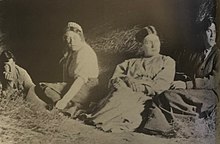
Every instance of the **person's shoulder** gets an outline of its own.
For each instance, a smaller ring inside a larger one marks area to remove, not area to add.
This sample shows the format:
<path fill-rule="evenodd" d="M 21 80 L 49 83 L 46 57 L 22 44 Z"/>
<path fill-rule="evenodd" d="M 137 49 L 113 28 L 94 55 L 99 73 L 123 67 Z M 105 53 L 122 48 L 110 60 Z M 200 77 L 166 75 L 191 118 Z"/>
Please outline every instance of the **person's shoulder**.
<path fill-rule="evenodd" d="M 214 52 L 215 50 L 216 52 L 216 53 L 220 54 L 220 47 L 216 45 L 213 47 Z"/>
<path fill-rule="evenodd" d="M 171 56 L 165 55 L 160 55 L 161 58 L 165 61 L 171 61 L 175 62 L 175 61 Z"/>
<path fill-rule="evenodd" d="M 220 58 L 220 51 L 219 47 L 215 45 L 213 48 L 212 52 L 211 52 L 215 60 L 216 58 L 219 62 Z"/>
<path fill-rule="evenodd" d="M 91 46 L 87 43 L 85 43 L 87 42 L 83 43 L 82 48 L 83 46 L 82 50 L 85 51 L 94 51 Z"/>
<path fill-rule="evenodd" d="M 142 58 L 130 58 L 125 61 L 134 61 Z"/>
<path fill-rule="evenodd" d="M 169 66 L 167 65 L 171 66 L 175 66 L 176 65 L 176 61 L 171 57 L 166 55 L 160 55 L 160 56 L 162 60 L 164 65 Z"/>
<path fill-rule="evenodd" d="M 16 64 L 15 67 L 19 72 L 26 72 L 26 70 L 20 66 Z"/>
<path fill-rule="evenodd" d="M 132 58 L 124 60 L 124 62 L 128 62 L 132 63 L 137 61 L 141 59 L 142 58 Z"/>
<path fill-rule="evenodd" d="M 82 47 L 83 48 L 79 50 L 78 54 L 83 55 L 96 55 L 95 51 L 93 50 L 89 44 L 85 43 L 84 43 Z"/>
<path fill-rule="evenodd" d="M 17 65 L 15 67 L 16 69 L 18 74 L 20 75 L 24 75 L 28 74 L 26 70 L 23 68 Z"/>
<path fill-rule="evenodd" d="M 129 58 L 131 59 L 127 59 L 123 60 L 116 65 L 128 65 L 134 63 L 136 60 L 136 58 Z"/>

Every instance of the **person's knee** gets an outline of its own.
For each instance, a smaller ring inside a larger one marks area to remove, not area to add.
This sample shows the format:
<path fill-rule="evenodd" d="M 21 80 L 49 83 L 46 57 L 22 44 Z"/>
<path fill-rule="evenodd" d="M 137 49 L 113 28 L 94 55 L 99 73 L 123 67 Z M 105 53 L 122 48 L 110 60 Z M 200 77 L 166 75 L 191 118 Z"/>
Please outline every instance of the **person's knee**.
<path fill-rule="evenodd" d="M 32 104 L 32 107 L 35 107 L 39 109 L 44 108 L 46 107 L 44 106 L 48 105 L 37 96 L 35 91 L 35 87 L 31 87 L 29 90 L 29 91 L 25 100 L 29 103 Z"/>

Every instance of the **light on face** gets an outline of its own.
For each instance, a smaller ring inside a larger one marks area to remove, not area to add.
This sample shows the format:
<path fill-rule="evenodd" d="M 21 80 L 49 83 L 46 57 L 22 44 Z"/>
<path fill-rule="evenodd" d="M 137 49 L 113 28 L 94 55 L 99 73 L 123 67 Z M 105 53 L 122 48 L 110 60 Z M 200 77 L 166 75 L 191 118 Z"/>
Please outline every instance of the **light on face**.
<path fill-rule="evenodd" d="M 143 46 L 146 48 L 150 48 L 148 49 L 153 48 L 153 41 L 151 39 L 148 38 L 144 39 L 143 44 Z"/>
<path fill-rule="evenodd" d="M 160 42 L 158 36 L 154 35 L 155 34 L 151 34 L 147 36 L 144 38 L 144 39 L 143 43 L 142 48 L 146 57 L 149 57 L 159 54 L 160 50 Z"/>
<path fill-rule="evenodd" d="M 7 61 L 9 62 L 4 62 L 4 72 L 12 72 L 15 68 L 15 63 L 13 59 L 12 58 Z"/>
<path fill-rule="evenodd" d="M 75 50 L 79 48 L 81 46 L 82 42 L 81 37 L 79 36 L 80 35 L 72 31 L 67 31 L 64 36 L 64 41 L 66 42 L 67 46 L 73 50 Z"/>
<path fill-rule="evenodd" d="M 11 70 L 11 66 L 8 64 L 4 64 L 4 72 L 10 72 Z"/>
<path fill-rule="evenodd" d="M 205 33 L 205 40 L 208 46 L 209 47 L 213 47 L 216 43 L 216 27 L 214 23 L 212 23 L 210 27 L 209 26 Z"/>

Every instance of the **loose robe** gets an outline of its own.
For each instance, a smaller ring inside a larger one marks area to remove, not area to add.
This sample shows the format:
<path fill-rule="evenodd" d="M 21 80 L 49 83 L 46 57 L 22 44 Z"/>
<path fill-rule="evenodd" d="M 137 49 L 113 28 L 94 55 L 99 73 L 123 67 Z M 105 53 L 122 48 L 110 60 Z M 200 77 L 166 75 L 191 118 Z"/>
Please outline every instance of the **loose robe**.
<path fill-rule="evenodd" d="M 131 88 L 127 87 L 122 87 L 110 93 L 110 98 L 105 106 L 93 116 L 93 122 L 95 123 L 96 127 L 100 128 L 105 131 L 119 132 L 122 131 L 134 131 L 138 127 L 142 120 L 141 113 L 144 109 L 144 104 L 146 100 L 151 99 L 152 96 L 159 94 L 165 90 L 169 89 L 170 85 L 174 78 L 175 70 L 175 61 L 171 58 L 167 56 L 161 55 L 157 55 L 149 58 L 145 58 L 129 59 L 122 63 L 117 66 L 113 75 L 112 79 L 127 77 L 131 77 L 137 80 L 137 82 L 142 84 L 146 89 L 142 92 L 134 92 Z"/>

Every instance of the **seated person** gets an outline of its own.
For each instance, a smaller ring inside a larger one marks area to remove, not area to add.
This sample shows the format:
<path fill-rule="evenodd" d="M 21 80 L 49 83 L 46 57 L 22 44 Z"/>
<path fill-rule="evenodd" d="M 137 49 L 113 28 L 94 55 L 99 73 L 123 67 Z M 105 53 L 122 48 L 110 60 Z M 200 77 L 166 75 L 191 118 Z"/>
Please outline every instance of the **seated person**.
<path fill-rule="evenodd" d="M 98 84 L 98 77 L 99 73 L 97 57 L 94 51 L 85 41 L 82 28 L 78 24 L 73 22 L 69 22 L 63 37 L 66 46 L 64 50 L 64 55 L 60 62 L 63 67 L 63 82 L 57 83 L 40 83 L 40 87 L 35 88 L 38 96 L 37 98 L 33 91 L 29 94 L 29 98 L 36 102 L 38 100 L 40 104 L 42 100 L 48 104 L 50 110 L 54 106 L 58 109 L 74 118 L 76 113 L 80 109 L 85 109 L 89 106 L 90 97 L 93 96 L 93 90 Z M 43 103 L 45 107 L 45 103 Z"/>
<path fill-rule="evenodd" d="M 186 52 L 182 58 L 184 63 L 180 65 L 183 67 L 183 75 L 181 80 L 174 81 L 171 87 L 172 90 L 168 90 L 158 96 L 154 98 L 154 102 L 152 108 L 150 108 L 147 116 L 144 123 L 146 123 L 144 127 L 143 131 L 150 134 L 154 133 L 165 134 L 165 135 L 174 134 L 172 123 L 175 120 L 176 116 L 180 117 L 184 117 L 188 116 L 193 117 L 205 117 L 210 114 L 216 106 L 220 92 L 219 90 L 220 84 L 220 51 L 217 47 L 215 42 L 216 38 L 216 29 L 215 25 L 211 19 L 206 19 L 204 22 L 202 33 L 204 43 L 204 47 L 200 50 L 196 49 L 196 51 Z"/>
<path fill-rule="evenodd" d="M 7 95 L 11 95 L 12 94 L 16 91 L 19 91 L 25 94 L 27 94 L 28 91 L 30 87 L 34 86 L 34 84 L 31 79 L 31 78 L 27 72 L 27 71 L 22 68 L 15 63 L 15 58 L 13 54 L 8 50 L 5 50 L 1 53 L 0 58 L 0 81 L 2 88 L 2 92 Z"/>
<path fill-rule="evenodd" d="M 165 90 L 169 89 L 170 85 L 174 78 L 175 70 L 175 62 L 172 58 L 160 54 L 160 41 L 156 31 L 153 26 L 148 26 L 140 30 L 136 35 L 136 40 L 142 44 L 141 48 L 144 54 L 143 57 L 126 60 L 122 63 L 117 66 L 113 75 L 110 81 L 110 85 L 112 86 L 113 90 L 107 97 L 108 101 L 104 104 L 102 108 L 85 121 L 85 123 L 89 124 L 94 125 L 98 128 L 106 132 L 112 132 L 133 131 L 139 126 L 142 120 L 141 113 L 144 109 L 144 104 L 146 100 L 150 99 L 154 96 L 161 93 Z M 100 104 L 104 102 L 101 100 Z"/>

